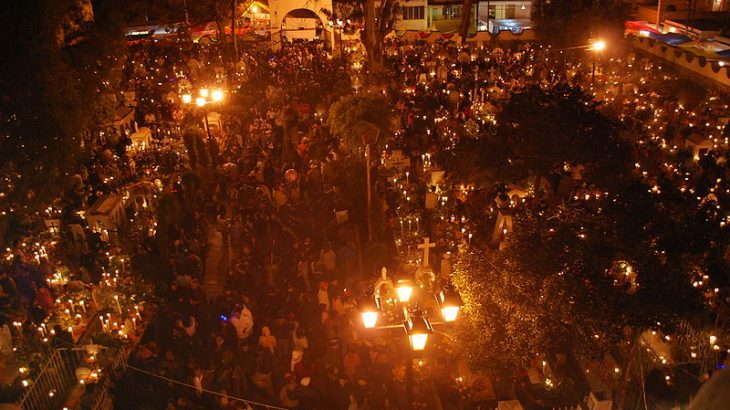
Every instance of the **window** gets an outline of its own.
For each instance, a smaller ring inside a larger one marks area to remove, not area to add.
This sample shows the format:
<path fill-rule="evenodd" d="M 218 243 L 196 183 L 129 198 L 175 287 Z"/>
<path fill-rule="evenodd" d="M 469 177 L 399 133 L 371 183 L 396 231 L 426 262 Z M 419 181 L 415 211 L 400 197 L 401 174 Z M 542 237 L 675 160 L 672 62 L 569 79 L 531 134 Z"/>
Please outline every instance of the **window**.
<path fill-rule="evenodd" d="M 505 18 L 508 19 L 513 19 L 515 18 L 515 14 L 516 6 L 513 4 L 509 4 L 511 5 L 506 5 L 505 14 Z"/>
<path fill-rule="evenodd" d="M 423 20 L 425 15 L 425 6 L 412 6 L 410 7 L 402 7 L 403 13 L 403 20 Z"/>
<path fill-rule="evenodd" d="M 462 6 L 460 5 L 453 5 L 451 6 L 444 6 L 443 9 L 443 15 L 444 19 L 460 19 L 461 17 Z"/>

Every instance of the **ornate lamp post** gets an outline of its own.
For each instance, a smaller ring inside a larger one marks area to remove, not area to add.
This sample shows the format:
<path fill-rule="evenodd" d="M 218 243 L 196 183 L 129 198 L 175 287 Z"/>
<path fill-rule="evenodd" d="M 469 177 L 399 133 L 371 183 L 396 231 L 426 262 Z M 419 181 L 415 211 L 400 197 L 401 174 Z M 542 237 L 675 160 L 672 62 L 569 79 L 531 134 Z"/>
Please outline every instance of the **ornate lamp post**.
<path fill-rule="evenodd" d="M 361 120 L 354 124 L 353 129 L 361 138 L 365 149 L 366 173 L 367 195 L 367 209 L 368 237 L 369 241 L 372 241 L 373 237 L 371 215 L 372 191 L 371 186 L 371 146 L 377 143 L 380 133 L 380 129 L 375 125 L 365 120 Z"/>
<path fill-rule="evenodd" d="M 193 94 L 189 93 L 183 94 L 180 99 L 186 104 L 191 104 L 194 100 L 195 105 L 202 108 L 207 105 L 223 101 L 225 93 L 220 89 L 215 89 L 211 90 L 205 87 L 198 89 L 198 97 L 193 98 Z M 205 125 L 208 141 L 211 141 L 211 136 L 208 118 L 208 113 L 206 110 L 205 115 Z"/>
<path fill-rule="evenodd" d="M 344 22 L 335 15 L 333 15 L 331 19 L 328 21 L 328 25 L 333 29 L 333 54 L 334 52 L 334 40 L 338 43 L 339 50 L 339 54 L 342 58 L 343 52 L 342 35 L 344 26 Z M 337 33 L 339 29 L 339 37 Z"/>
<path fill-rule="evenodd" d="M 602 51 L 606 48 L 606 43 L 602 40 L 597 40 L 592 42 L 588 49 L 594 52 L 592 56 L 592 75 L 591 79 L 592 85 L 595 81 L 595 72 L 596 58 L 596 54 Z"/>
<path fill-rule="evenodd" d="M 408 361 L 406 371 L 409 408 L 413 403 L 413 353 L 419 353 L 425 350 L 430 336 L 434 331 L 432 326 L 453 322 L 457 319 L 460 309 L 463 304 L 461 297 L 453 286 L 447 285 L 436 295 L 434 295 L 440 309 L 443 321 L 431 321 L 419 307 L 414 282 L 408 278 L 400 278 L 394 286 L 386 277 L 384 269 L 382 279 L 377 282 L 372 291 L 368 291 L 360 306 L 360 312 L 365 329 L 393 329 L 402 328 L 409 340 Z M 382 312 L 384 302 L 394 303 L 402 307 L 404 320 L 400 323 L 386 324 L 377 324 Z M 392 299 L 381 300 L 386 297 L 380 294 L 380 287 L 388 283 L 396 297 Z"/>
<path fill-rule="evenodd" d="M 181 99 L 184 104 L 189 105 L 196 104 L 194 105 L 202 109 L 208 105 L 223 102 L 225 94 L 223 90 L 217 88 L 212 90 L 208 88 L 204 87 L 197 90 L 197 96 L 194 97 L 194 93 L 186 93 L 181 95 Z M 205 129 L 206 132 L 208 145 L 212 147 L 215 143 L 211 135 L 208 116 L 209 114 L 209 110 L 203 110 Z M 214 167 L 217 161 L 217 157 L 211 149 L 210 152 L 210 159 Z"/>
<path fill-rule="evenodd" d="M 554 50 L 557 51 L 572 50 L 581 49 L 593 51 L 592 60 L 592 74 L 591 79 L 592 85 L 595 81 L 595 74 L 596 54 L 601 52 L 606 49 L 607 43 L 603 40 L 591 40 L 590 44 L 579 46 L 570 47 L 558 49 Z"/>

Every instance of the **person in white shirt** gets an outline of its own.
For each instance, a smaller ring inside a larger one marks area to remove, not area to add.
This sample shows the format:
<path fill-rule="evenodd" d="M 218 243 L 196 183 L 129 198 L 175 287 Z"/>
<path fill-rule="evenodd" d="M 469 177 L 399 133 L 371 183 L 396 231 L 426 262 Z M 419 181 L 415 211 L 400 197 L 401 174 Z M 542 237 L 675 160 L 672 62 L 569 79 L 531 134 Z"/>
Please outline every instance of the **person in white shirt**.
<path fill-rule="evenodd" d="M 240 311 L 234 311 L 231 317 L 230 321 L 233 326 L 236 330 L 239 343 L 242 343 L 246 341 L 248 337 L 252 334 L 253 330 L 254 322 L 252 314 L 250 310 L 244 305 Z"/>

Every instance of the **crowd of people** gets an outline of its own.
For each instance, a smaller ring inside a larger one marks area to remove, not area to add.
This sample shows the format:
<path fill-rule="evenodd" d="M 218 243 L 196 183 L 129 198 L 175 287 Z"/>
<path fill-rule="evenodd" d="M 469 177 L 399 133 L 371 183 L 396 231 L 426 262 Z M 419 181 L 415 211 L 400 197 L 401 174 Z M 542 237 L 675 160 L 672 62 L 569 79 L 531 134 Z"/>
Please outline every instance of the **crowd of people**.
<path fill-rule="evenodd" d="M 340 191 L 345 183 L 335 168 L 336 141 L 322 124 L 321 110 L 334 100 L 336 90 L 324 84 L 349 81 L 343 60 L 329 60 L 321 43 L 287 47 L 259 61 L 256 71 L 266 76 L 266 87 L 258 88 L 260 99 L 249 109 L 248 124 L 229 116 L 218 140 L 222 150 L 207 153 L 217 166 L 211 180 L 203 180 L 203 200 L 183 203 L 185 225 L 165 227 L 172 248 L 166 270 L 169 280 L 159 286 L 163 297 L 153 323 L 129 363 L 139 370 L 118 383 L 120 400 L 140 401 L 153 395 L 176 409 L 194 405 L 237 409 L 260 402 L 293 409 L 350 408 L 405 407 L 403 385 L 391 374 L 397 362 L 404 366 L 398 352 L 405 346 L 385 344 L 362 335 L 354 288 L 360 290 L 353 226 L 336 221 L 335 209 L 353 208 Z M 223 291 L 213 295 L 202 288 L 213 277 L 224 282 Z M 183 185 L 179 198 L 188 198 Z"/>
<path fill-rule="evenodd" d="M 75 211 L 142 179 L 163 181 L 156 216 L 130 251 L 132 271 L 156 285 L 157 310 L 129 360 L 129 371 L 115 382 L 114 394 L 123 408 L 209 408 L 232 409 L 269 405 L 290 409 L 369 409 L 410 408 L 406 385 L 406 342 L 363 331 L 357 308 L 363 289 L 370 285 L 378 267 L 362 276 L 357 231 L 342 215 L 363 213 L 363 204 L 355 202 L 346 172 L 348 159 L 325 123 L 328 106 L 350 90 L 352 70 L 345 59 L 331 59 L 322 42 L 287 45 L 279 51 L 255 50 L 242 54 L 240 64 L 224 65 L 219 46 L 158 47 L 154 44 L 134 45 L 125 67 L 123 89 L 134 90 L 138 123 L 152 128 L 155 144 L 132 156 L 126 149 L 129 139 L 108 137 L 95 141 L 94 155 L 74 175 L 74 186 L 58 206 L 67 211 L 65 223 L 82 223 Z M 718 95 L 682 100 L 662 91 L 664 82 L 671 83 L 676 74 L 636 55 L 601 62 L 598 85 L 591 85 L 584 57 L 565 53 L 537 44 L 524 43 L 511 47 L 461 47 L 449 42 L 407 44 L 392 40 L 385 47 L 391 81 L 376 90 L 385 94 L 398 119 L 391 148 L 400 148 L 414 160 L 409 170 L 415 175 L 388 179 L 385 172 L 376 173 L 376 196 L 396 240 L 399 209 L 416 213 L 416 230 L 438 240 L 445 235 L 415 204 L 428 204 L 425 155 L 437 153 L 493 124 L 494 118 L 510 94 L 532 83 L 547 87 L 564 82 L 583 86 L 605 102 L 604 111 L 646 130 L 634 142 L 637 169 L 660 190 L 679 185 L 703 205 L 711 201 L 722 213 L 728 202 L 727 125 L 730 111 Z M 252 104 L 223 112 L 222 127 L 202 144 L 186 140 L 187 128 L 199 126 L 201 113 L 187 109 L 179 100 L 180 88 L 218 84 L 227 79 L 242 86 L 228 90 L 232 106 L 245 93 Z M 50 271 L 42 265 L 31 270 L 33 256 L 29 253 L 0 273 L 1 298 L 28 306 L 51 305 L 53 297 L 41 291 Z M 87 246 L 77 248 L 75 277 L 89 284 L 100 280 L 110 246 L 100 234 L 94 234 Z M 473 239 L 463 222 L 480 216 L 460 210 L 451 216 L 454 234 L 440 243 L 432 264 L 438 273 L 449 275 L 440 257 Z M 430 376 L 446 409 L 459 403 L 456 365 L 441 357 L 434 362 L 442 374 Z M 571 181 L 563 190 L 557 177 L 555 191 L 569 198 L 585 187 L 578 164 L 561 174 Z M 676 155 L 694 133 L 712 141 L 713 147 L 694 158 Z M 460 207 L 484 188 L 468 189 L 451 180 L 447 189 Z M 496 204 L 489 218 L 495 218 L 509 199 L 504 188 L 494 185 L 485 202 Z M 417 383 L 415 401 L 425 408 L 434 401 L 426 383 Z M 412 252 L 396 245 L 377 262 L 384 265 Z M 484 243 L 500 239 L 474 231 Z"/>

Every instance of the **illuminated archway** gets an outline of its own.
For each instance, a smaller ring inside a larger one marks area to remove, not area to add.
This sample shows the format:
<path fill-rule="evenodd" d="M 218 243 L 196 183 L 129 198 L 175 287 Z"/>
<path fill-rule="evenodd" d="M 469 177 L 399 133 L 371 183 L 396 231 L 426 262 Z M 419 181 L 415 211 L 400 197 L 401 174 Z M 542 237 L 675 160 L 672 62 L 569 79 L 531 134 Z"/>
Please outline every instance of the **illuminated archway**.
<path fill-rule="evenodd" d="M 269 2 L 271 21 L 271 31 L 272 47 L 275 51 L 281 48 L 282 35 L 286 33 L 283 27 L 284 20 L 291 12 L 296 11 L 295 16 L 301 12 L 298 10 L 306 10 L 317 15 L 322 26 L 322 29 L 320 38 L 326 41 L 332 46 L 333 42 L 332 29 L 328 24 L 328 19 L 327 15 L 323 14 L 321 10 L 332 10 L 332 0 L 272 0 Z"/>

